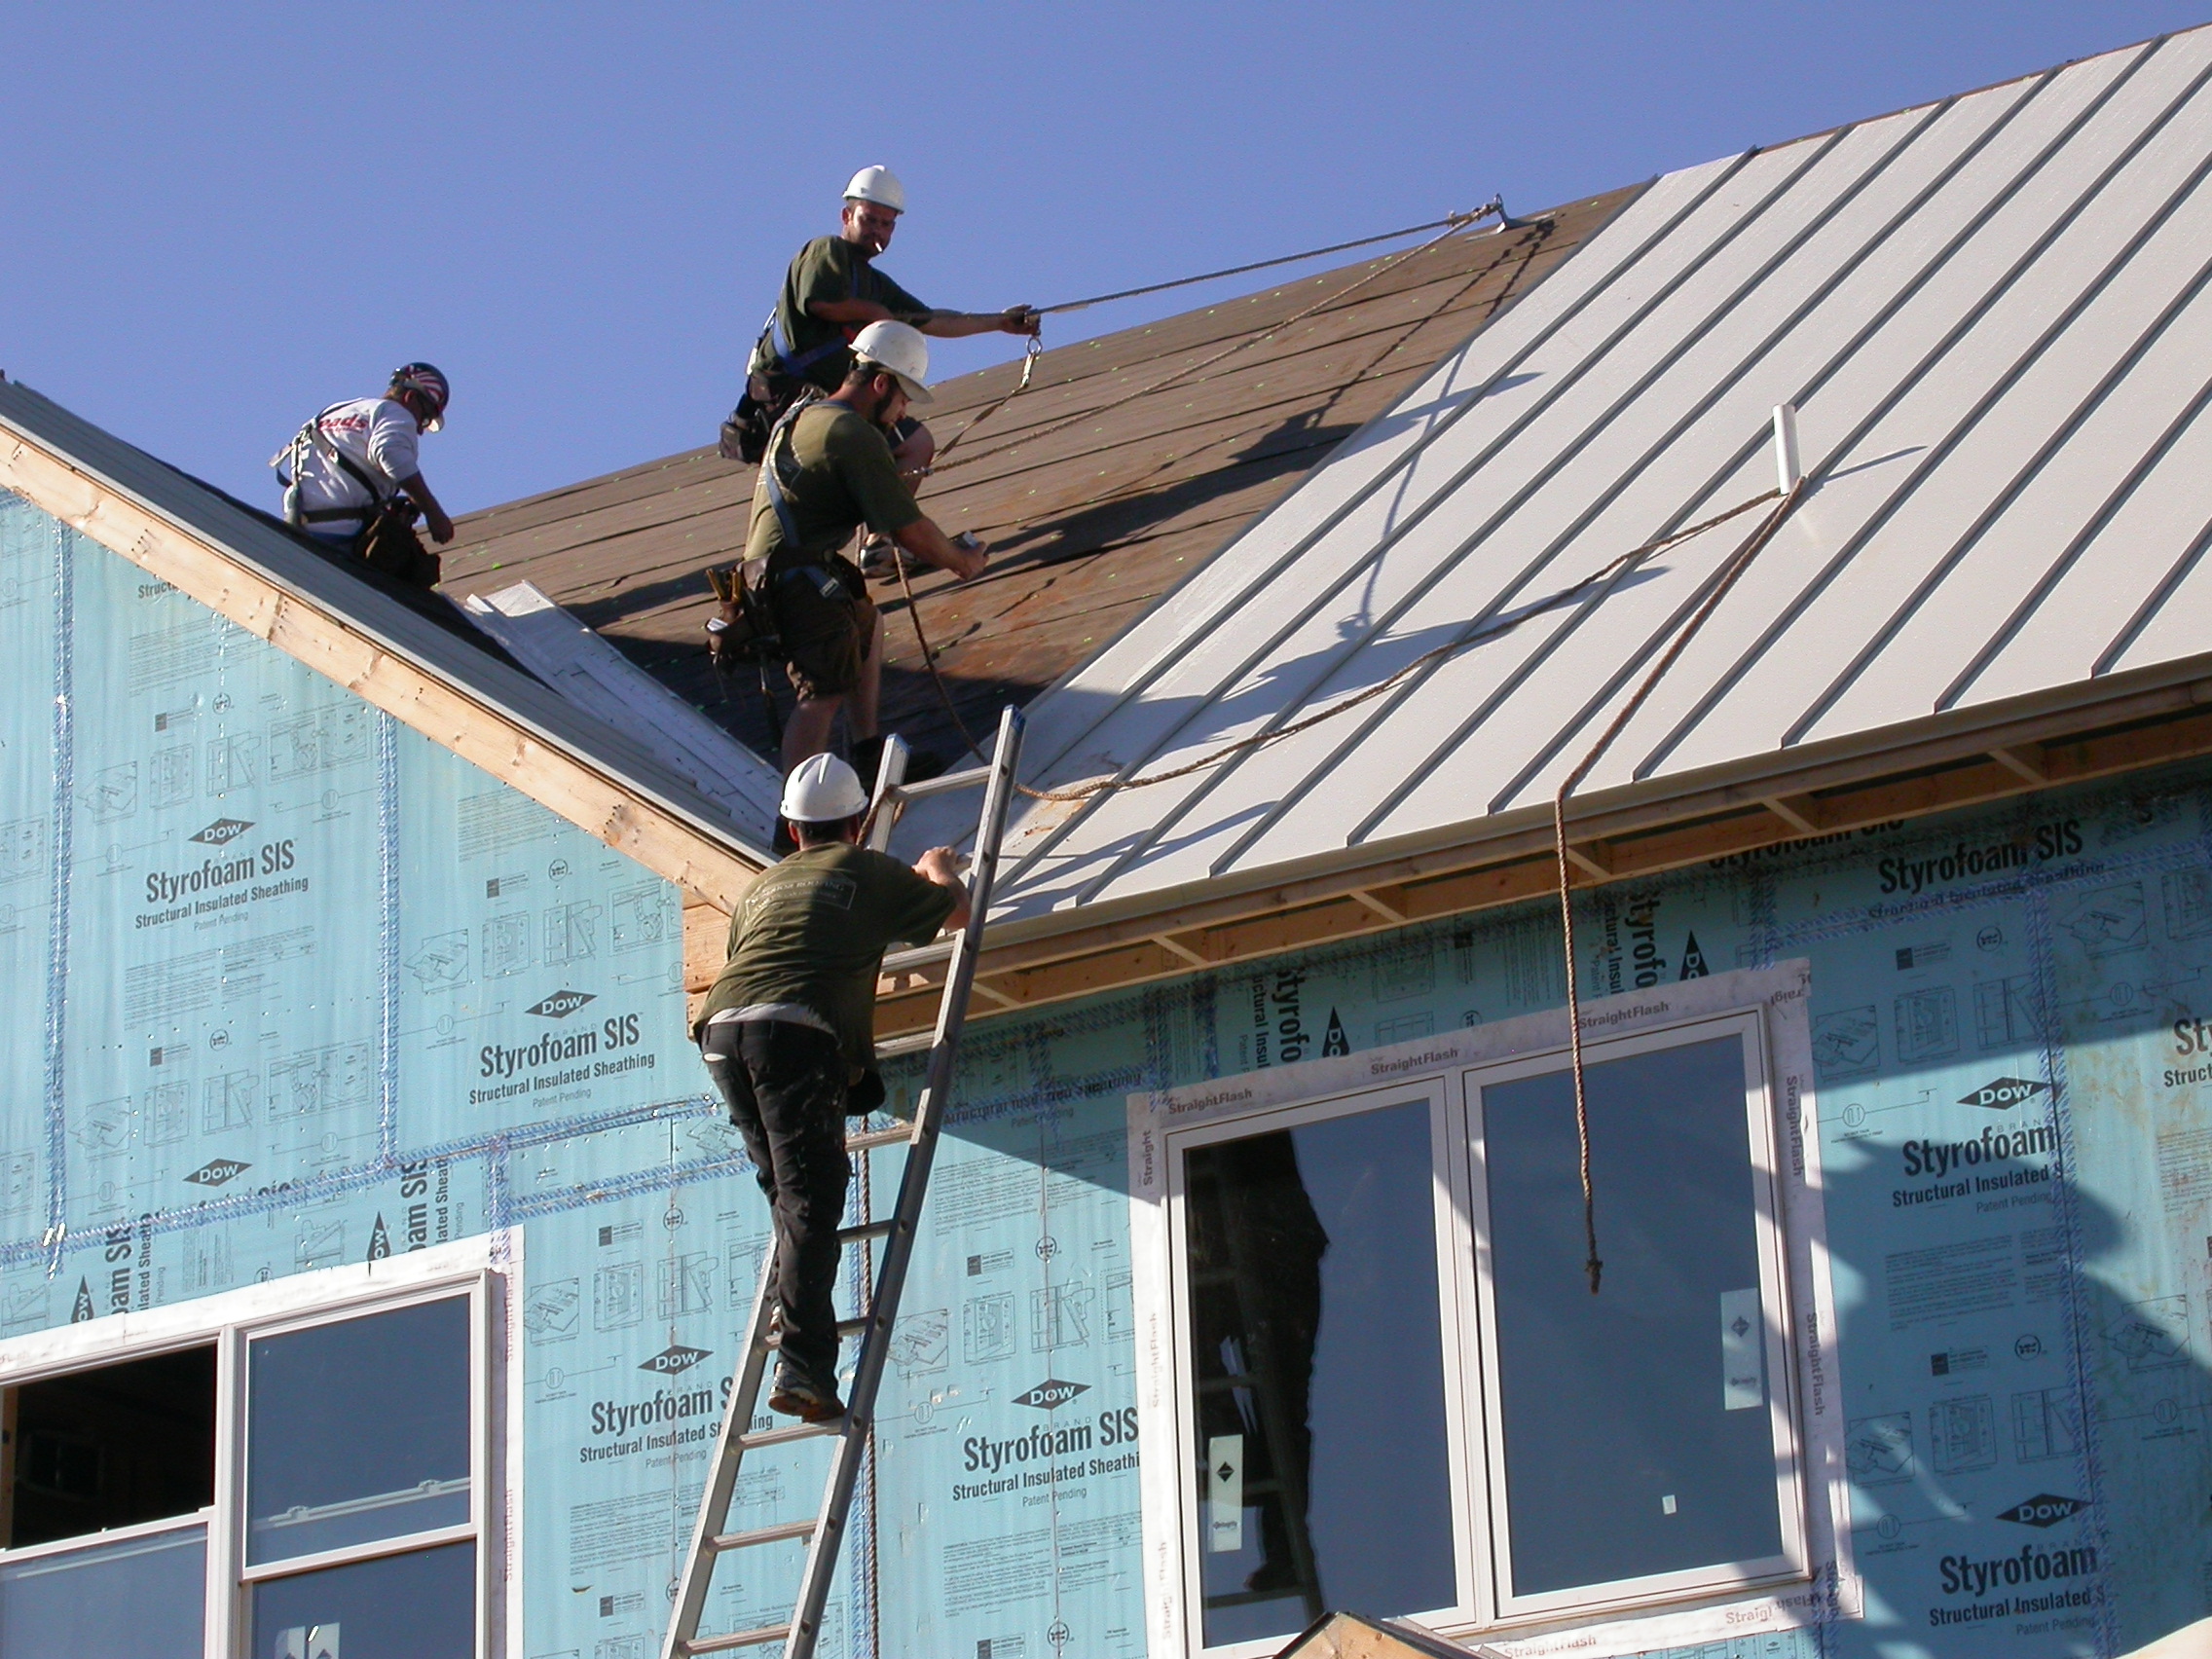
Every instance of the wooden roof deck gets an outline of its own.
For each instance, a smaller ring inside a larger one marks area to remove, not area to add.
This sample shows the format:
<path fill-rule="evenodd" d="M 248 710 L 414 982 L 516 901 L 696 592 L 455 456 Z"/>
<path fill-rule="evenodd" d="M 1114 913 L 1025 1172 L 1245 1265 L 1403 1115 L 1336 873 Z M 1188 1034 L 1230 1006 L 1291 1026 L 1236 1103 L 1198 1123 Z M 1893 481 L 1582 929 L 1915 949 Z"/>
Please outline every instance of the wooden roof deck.
<path fill-rule="evenodd" d="M 1025 702 L 1089 657 L 1284 495 L 1318 461 L 1451 350 L 1536 283 L 1639 193 L 1633 188 L 1592 198 L 1499 230 L 1480 228 L 1410 255 L 1391 254 L 1140 327 L 1047 350 L 1027 390 L 967 430 L 1017 380 L 1017 363 L 945 382 L 928 413 L 948 464 L 922 489 L 922 505 L 950 533 L 975 532 L 993 545 L 991 570 L 972 585 L 934 572 L 914 582 L 920 613 L 962 720 L 981 738 L 1004 701 Z M 705 658 L 702 627 L 712 608 L 703 569 L 736 556 L 749 517 L 755 471 L 703 448 L 464 517 L 445 560 L 447 591 L 459 597 L 529 579 L 678 692 L 763 754 L 772 747 L 756 682 L 719 683 Z M 953 756 L 961 741 L 926 673 L 897 582 L 873 588 L 888 624 L 883 719 L 920 746 Z M 1171 386 L 1121 402 L 1181 373 Z M 1192 368 L 1247 341 L 1219 363 Z"/>

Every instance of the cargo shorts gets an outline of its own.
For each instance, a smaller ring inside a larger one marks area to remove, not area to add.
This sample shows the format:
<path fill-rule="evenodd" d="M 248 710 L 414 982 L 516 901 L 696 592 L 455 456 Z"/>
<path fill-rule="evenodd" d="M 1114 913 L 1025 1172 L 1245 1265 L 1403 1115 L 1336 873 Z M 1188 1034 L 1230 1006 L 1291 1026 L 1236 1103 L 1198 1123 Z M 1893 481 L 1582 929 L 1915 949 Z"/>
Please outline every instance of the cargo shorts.
<path fill-rule="evenodd" d="M 790 567 L 770 577 L 768 595 L 787 660 L 790 679 L 799 696 L 808 699 L 837 697 L 855 689 L 876 624 L 876 611 L 858 568 L 839 555 L 821 563 Z"/>

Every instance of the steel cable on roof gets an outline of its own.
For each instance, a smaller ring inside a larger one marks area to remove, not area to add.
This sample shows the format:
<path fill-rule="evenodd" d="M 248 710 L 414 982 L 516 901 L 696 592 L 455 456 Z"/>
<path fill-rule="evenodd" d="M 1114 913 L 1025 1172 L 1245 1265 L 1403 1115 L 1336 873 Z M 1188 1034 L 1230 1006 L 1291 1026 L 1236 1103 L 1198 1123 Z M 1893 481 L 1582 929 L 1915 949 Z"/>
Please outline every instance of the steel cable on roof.
<path fill-rule="evenodd" d="M 1703 534 L 1775 498 L 1781 492 L 1771 489 L 1698 523 L 1641 545 L 1610 560 L 1540 605 L 1533 606 L 1464 638 L 1437 646 L 1408 661 L 1384 679 L 1288 724 L 1238 738 L 1180 766 L 1135 778 L 1101 778 L 1060 790 L 1042 790 L 1016 783 L 1014 787 L 1026 799 L 1073 804 L 1102 794 L 1151 787 L 1208 769 L 1242 752 L 1263 748 L 1301 733 L 1382 695 L 1427 665 L 1509 632 L 1541 611 L 1573 602 L 1591 589 L 1641 561 Z M 921 627 L 907 572 L 902 562 L 896 566 L 925 663 L 941 703 L 972 754 L 988 760 L 959 714 L 938 667 L 935 652 Z M 1779 523 L 1779 512 L 1769 523 Z"/>
<path fill-rule="evenodd" d="M 949 465 L 960 465 L 1010 450 L 1099 417 L 1170 387 L 1264 341 L 1341 300 L 1419 255 L 1457 236 L 1493 213 L 1505 224 L 1501 201 L 1496 200 L 1470 213 L 1453 215 L 1436 223 L 1448 227 L 1436 238 L 1385 259 L 1368 273 L 1276 323 L 1242 338 L 1219 352 L 1093 409 L 1081 411 L 1023 434 L 999 448 Z M 942 459 L 1029 386 L 1032 371 L 1042 349 L 1040 340 L 1033 336 L 1018 383 L 960 429 L 940 450 L 930 470 L 933 474 L 950 469 Z M 1157 285 L 1161 289 L 1235 273 L 1226 272 Z M 1237 269 L 1248 271 L 1314 255 L 1303 254 Z M 1410 233 L 1398 232 L 1365 240 L 1382 240 Z M 1314 252 L 1336 251 L 1364 243 L 1355 242 Z M 1156 289 L 1138 289 L 1127 293 L 1152 292 Z M 1078 305 L 1102 303 L 1094 299 Z M 1075 309 L 1071 305 L 1048 310 Z"/>

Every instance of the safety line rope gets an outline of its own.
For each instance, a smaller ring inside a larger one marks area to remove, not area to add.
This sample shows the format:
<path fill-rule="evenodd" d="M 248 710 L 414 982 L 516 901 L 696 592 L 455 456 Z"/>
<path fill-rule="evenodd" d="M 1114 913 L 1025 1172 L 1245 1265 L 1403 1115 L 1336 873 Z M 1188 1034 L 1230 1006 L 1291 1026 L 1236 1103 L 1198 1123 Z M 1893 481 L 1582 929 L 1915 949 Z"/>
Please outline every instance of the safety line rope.
<path fill-rule="evenodd" d="M 1034 314 L 1047 315 L 1072 312 L 1114 301 L 1157 293 L 1319 257 L 1444 228 L 1458 229 L 1494 214 L 1505 221 L 1501 197 L 1495 197 L 1489 203 L 1471 211 L 1447 215 L 1443 219 L 1344 242 L 1216 271 L 1038 309 Z"/>
<path fill-rule="evenodd" d="M 1519 260 L 1497 291 L 1484 304 L 1473 327 L 1480 329 L 1516 297 L 1519 282 L 1544 249 L 1558 221 L 1546 218 L 1529 222 L 1532 236 L 1468 274 L 1466 281 L 1433 313 L 1417 317 L 1323 404 L 1313 419 L 1319 420 L 1338 400 L 1368 381 L 1400 346 L 1432 322 L 1468 291 L 1510 261 Z M 1148 474 L 1139 476 L 1054 511 L 1054 516 L 1064 518 L 1154 489 L 1154 475 L 1239 435 L 1233 433 L 1193 450 L 1164 456 Z M 969 425 L 973 427 L 1015 394 L 1012 391 Z M 1033 521 L 1016 519 L 1006 528 L 1010 531 L 1026 530 Z M 1114 544 L 1110 541 L 1088 551 L 1096 552 Z M 1032 341 L 1032 361 L 1037 343 Z M 1025 364 L 1023 386 L 1029 371 Z"/>
<path fill-rule="evenodd" d="M 1103 778 L 1053 792 L 1014 784 L 1019 793 L 1033 800 L 1065 803 L 1079 802 L 1106 793 L 1146 788 L 1205 770 L 1238 754 L 1285 740 L 1382 695 L 1427 665 L 1511 631 L 1539 611 L 1574 602 L 1590 589 L 1643 559 L 1677 545 L 1775 498 L 1781 493 L 1772 489 L 1696 524 L 1645 543 L 1614 558 L 1537 607 L 1528 608 L 1463 638 L 1433 648 L 1408 661 L 1386 678 L 1286 725 L 1245 735 L 1186 763 L 1164 771 L 1127 779 Z M 921 625 L 903 563 L 897 568 L 924 660 L 942 705 L 973 755 L 987 759 L 957 711 Z"/>
<path fill-rule="evenodd" d="M 1485 215 L 1503 210 L 1494 203 L 1476 213 L 1439 222 L 1450 226 L 1441 235 L 1390 257 L 1341 289 L 1337 289 L 1266 329 L 1251 333 L 1212 355 L 1095 408 L 1083 410 L 1014 438 L 1008 443 L 949 465 L 964 465 L 1097 418 L 1175 385 L 1267 340 L 1346 298 L 1412 259 L 1459 235 Z M 933 474 L 950 469 L 943 460 L 984 421 L 1004 407 L 1026 387 L 1038 352 L 1031 350 L 1019 384 L 968 424 L 943 446 L 932 467 Z"/>
<path fill-rule="evenodd" d="M 1565 808 L 1569 793 L 1587 775 L 1641 708 L 1762 548 L 1768 543 L 1802 494 L 1807 480 L 1800 476 L 1787 493 L 1771 490 L 1734 512 L 1781 497 L 1775 507 L 1723 571 L 1711 593 L 1677 632 L 1672 644 L 1587 754 L 1561 784 L 1553 802 L 1555 847 L 1566 969 L 1567 1007 L 1581 1184 L 1585 1204 L 1586 1269 L 1593 1296 L 1599 1293 L 1603 1263 L 1598 1253 L 1588 1115 L 1580 1024 L 1576 952 Z"/>

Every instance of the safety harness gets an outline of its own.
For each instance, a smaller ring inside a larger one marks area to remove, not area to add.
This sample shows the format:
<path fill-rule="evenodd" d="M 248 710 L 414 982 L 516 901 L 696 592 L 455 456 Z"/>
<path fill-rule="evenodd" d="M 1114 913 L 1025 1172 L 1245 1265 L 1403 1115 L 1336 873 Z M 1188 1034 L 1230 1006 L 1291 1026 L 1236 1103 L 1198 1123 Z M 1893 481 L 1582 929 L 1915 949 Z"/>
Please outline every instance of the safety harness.
<path fill-rule="evenodd" d="M 357 520 L 365 527 L 387 503 L 387 498 L 368 473 L 350 458 L 337 443 L 322 432 L 322 421 L 346 405 L 342 403 L 328 407 L 305 424 L 293 439 L 272 459 L 270 463 L 285 491 L 283 515 L 288 523 L 304 526 Z M 304 510 L 300 505 L 298 475 L 305 461 L 319 443 L 343 472 L 363 489 L 370 500 L 364 505 Z"/>
<path fill-rule="evenodd" d="M 323 431 L 322 422 L 346 404 L 331 405 L 309 421 L 269 462 L 284 488 L 283 514 L 286 523 L 309 530 L 317 525 L 358 522 L 358 528 L 349 539 L 350 550 L 382 573 L 418 586 L 434 587 L 441 578 L 441 560 L 423 546 L 413 528 L 417 506 L 395 491 L 387 496 L 371 475 Z M 369 496 L 366 504 L 309 509 L 302 507 L 299 479 L 302 463 L 320 445 L 339 468 Z"/>
<path fill-rule="evenodd" d="M 793 408 L 807 370 L 850 345 L 841 334 L 800 352 L 793 348 L 782 326 L 780 303 L 768 313 L 749 360 L 768 366 L 749 369 L 746 389 L 720 430 L 719 449 L 723 458 L 751 463 L 759 462 L 784 416 Z M 862 263 L 856 258 L 848 272 L 846 301 L 859 298 Z"/>

